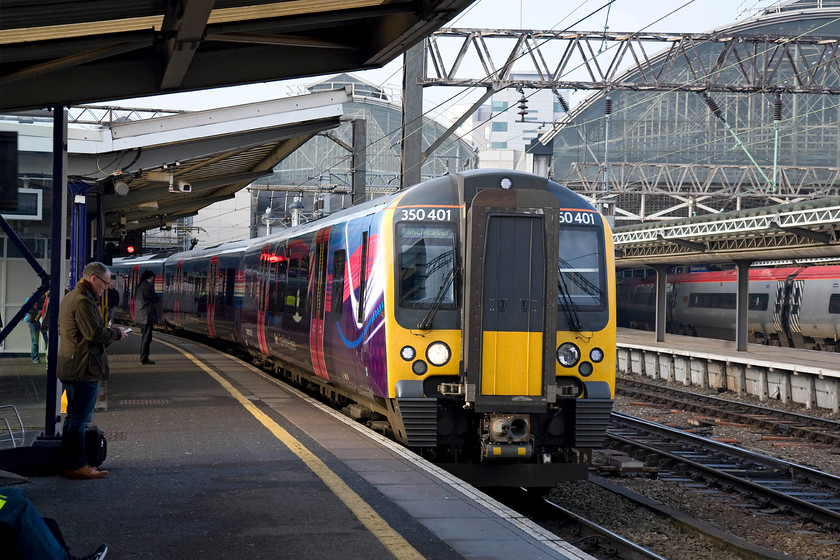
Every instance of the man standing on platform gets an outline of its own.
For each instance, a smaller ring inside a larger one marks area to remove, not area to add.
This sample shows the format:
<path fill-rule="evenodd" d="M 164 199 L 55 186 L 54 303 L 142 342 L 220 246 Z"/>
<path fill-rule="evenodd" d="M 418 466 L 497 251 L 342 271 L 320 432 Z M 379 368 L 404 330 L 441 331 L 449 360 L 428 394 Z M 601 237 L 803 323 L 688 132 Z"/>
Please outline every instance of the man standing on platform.
<path fill-rule="evenodd" d="M 106 476 L 109 472 L 88 465 L 85 450 L 85 432 L 92 418 L 98 394 L 100 381 L 108 380 L 109 370 L 106 348 L 111 342 L 124 339 L 127 335 L 122 327 L 106 327 L 100 308 L 99 299 L 111 283 L 111 273 L 105 265 L 99 262 L 92 262 L 84 268 L 81 281 L 62 300 L 59 307 L 58 330 L 60 341 L 56 366 L 57 377 L 61 381 L 67 397 L 67 414 L 62 428 L 63 476 L 74 479 L 91 479 Z"/>
<path fill-rule="evenodd" d="M 160 299 L 159 295 L 155 294 L 154 281 L 155 276 L 153 272 L 149 270 L 145 270 L 141 276 L 141 280 L 137 287 L 136 296 L 135 322 L 142 326 L 141 335 L 141 343 L 140 358 L 141 364 L 148 365 L 156 364 L 153 360 L 149 359 L 153 328 L 158 319 L 157 312 L 157 305 Z"/>

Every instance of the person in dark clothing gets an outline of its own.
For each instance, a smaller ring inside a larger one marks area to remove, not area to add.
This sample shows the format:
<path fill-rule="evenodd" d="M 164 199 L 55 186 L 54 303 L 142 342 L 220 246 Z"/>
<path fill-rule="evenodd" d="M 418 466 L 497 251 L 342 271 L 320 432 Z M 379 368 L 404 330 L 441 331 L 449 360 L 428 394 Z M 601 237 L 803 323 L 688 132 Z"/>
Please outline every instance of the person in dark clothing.
<path fill-rule="evenodd" d="M 43 337 L 46 345 L 48 346 L 49 342 L 49 301 L 50 293 L 51 292 L 47 291 L 44 297 L 41 312 L 41 321 L 40 330 Z"/>
<path fill-rule="evenodd" d="M 153 328 L 158 319 L 157 312 L 157 304 L 160 300 L 159 295 L 155 292 L 154 283 L 155 274 L 149 270 L 145 270 L 141 276 L 141 280 L 137 286 L 135 308 L 135 322 L 142 326 L 141 333 L 141 339 L 140 362 L 145 365 L 153 365 L 155 362 L 149 359 Z"/>
<path fill-rule="evenodd" d="M 91 479 L 106 476 L 109 472 L 88 465 L 84 445 L 86 429 L 92 418 L 101 381 L 107 380 L 109 375 L 106 347 L 114 341 L 123 339 L 127 336 L 123 327 L 106 327 L 99 305 L 100 298 L 111 282 L 111 273 L 103 263 L 93 262 L 85 267 L 82 277 L 71 292 L 61 300 L 58 317 L 59 348 L 56 363 L 56 372 L 67 396 L 67 413 L 62 430 L 62 449 L 65 468 L 61 474 L 72 479 Z"/>
<path fill-rule="evenodd" d="M 24 320 L 28 325 L 30 331 L 31 345 L 31 359 L 33 363 L 39 363 L 40 343 L 41 330 L 42 308 L 46 297 L 42 295 L 30 309 L 28 313 L 24 316 Z M 27 297 L 27 302 L 30 300 Z"/>
<path fill-rule="evenodd" d="M 3 487 L 0 491 L 0 543 L 4 558 L 30 560 L 77 560 L 75 556 L 70 555 L 56 524 L 51 527 L 19 488 Z M 108 546 L 103 544 L 93 553 L 78 560 L 104 560 L 108 551 Z"/>

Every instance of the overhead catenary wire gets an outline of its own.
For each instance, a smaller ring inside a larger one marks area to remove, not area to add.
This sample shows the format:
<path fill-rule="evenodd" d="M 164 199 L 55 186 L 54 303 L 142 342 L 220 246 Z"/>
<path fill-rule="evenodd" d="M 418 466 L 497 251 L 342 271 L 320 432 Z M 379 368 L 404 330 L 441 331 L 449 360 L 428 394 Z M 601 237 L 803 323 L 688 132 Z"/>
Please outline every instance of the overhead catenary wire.
<path fill-rule="evenodd" d="M 443 102 L 440 103 L 432 109 L 424 112 L 423 117 L 427 117 L 430 113 L 449 101 L 456 98 L 461 95 L 463 95 L 463 92 L 458 94 L 454 95 L 447 100 Z M 632 105 L 627 107 L 623 107 L 619 109 L 620 113 L 622 111 L 629 111 L 633 109 Z M 474 130 L 479 126 L 483 126 L 483 125 L 490 120 L 492 120 L 492 116 L 488 121 L 485 121 L 481 123 L 477 126 L 472 129 Z M 382 140 L 383 139 L 379 139 L 375 141 L 373 141 L 368 145 L 371 146 Z M 814 32 L 813 31 L 813 30 L 809 30 L 804 32 L 801 34 L 803 35 Z M 711 156 L 704 156 L 703 158 L 696 160 L 699 162 Z M 680 7 L 680 9 L 685 6 L 693 2 L 687 2 L 687 3 Z M 670 92 L 664 92 L 659 95 L 666 95 Z M 333 166 L 328 169 L 332 169 L 335 168 L 337 164 Z M 679 153 L 678 151 L 674 151 L 673 153 Z M 586 124 L 587 120 L 585 122 L 580 124 Z M 646 103 L 650 103 L 649 99 Z M 759 129 L 762 127 L 756 127 Z M 749 94 L 752 95 L 756 95 L 754 94 Z M 732 102 L 736 102 L 738 101 L 734 101 Z M 343 161 L 346 161 L 346 157 L 345 160 Z M 385 138 L 385 136 L 382 137 Z"/>

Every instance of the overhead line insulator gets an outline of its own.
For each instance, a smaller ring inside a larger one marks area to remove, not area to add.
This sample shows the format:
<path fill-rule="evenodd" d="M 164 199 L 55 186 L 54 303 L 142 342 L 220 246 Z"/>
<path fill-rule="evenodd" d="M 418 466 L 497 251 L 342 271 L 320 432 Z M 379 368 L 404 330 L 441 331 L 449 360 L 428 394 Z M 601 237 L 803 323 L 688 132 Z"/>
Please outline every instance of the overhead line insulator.
<path fill-rule="evenodd" d="M 716 103 L 707 92 L 703 96 L 704 100 L 710 109 L 717 118 L 722 118 L 722 111 Z"/>

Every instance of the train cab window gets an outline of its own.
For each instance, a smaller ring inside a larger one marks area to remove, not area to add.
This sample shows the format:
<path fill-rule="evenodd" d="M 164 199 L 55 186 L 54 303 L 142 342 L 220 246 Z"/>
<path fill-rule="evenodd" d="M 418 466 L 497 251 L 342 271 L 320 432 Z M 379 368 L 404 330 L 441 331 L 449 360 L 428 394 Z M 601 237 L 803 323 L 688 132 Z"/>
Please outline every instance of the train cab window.
<path fill-rule="evenodd" d="M 572 227 L 565 228 L 561 227 L 559 240 L 558 293 L 558 305 L 562 308 L 573 307 L 577 310 L 603 310 L 607 304 L 606 292 L 606 277 L 604 273 L 603 257 L 599 248 L 603 246 L 600 229 Z"/>
<path fill-rule="evenodd" d="M 335 251 L 333 258 L 332 283 L 331 290 L 330 310 L 333 315 L 340 316 L 343 308 L 345 277 L 345 268 L 346 254 L 345 250 Z"/>
<path fill-rule="evenodd" d="M 829 307 L 828 312 L 831 314 L 840 314 L 840 294 L 831 294 L 829 302 Z"/>
<path fill-rule="evenodd" d="M 455 231 L 450 225 L 402 223 L 397 225 L 398 274 L 399 286 L 399 302 L 401 306 L 413 308 L 429 308 L 439 300 L 439 309 L 452 309 L 456 308 L 454 282 Z"/>

